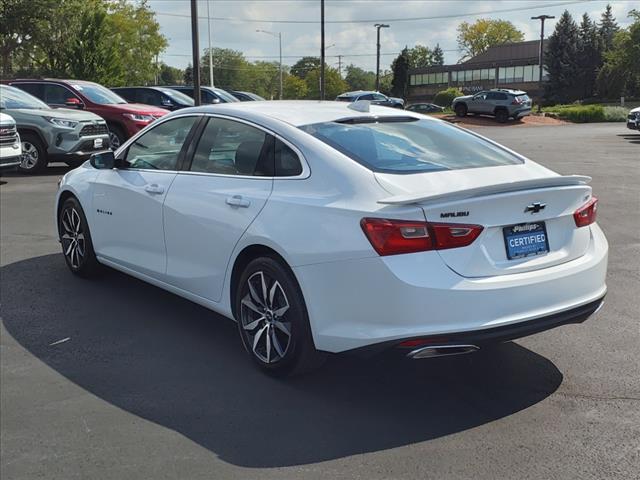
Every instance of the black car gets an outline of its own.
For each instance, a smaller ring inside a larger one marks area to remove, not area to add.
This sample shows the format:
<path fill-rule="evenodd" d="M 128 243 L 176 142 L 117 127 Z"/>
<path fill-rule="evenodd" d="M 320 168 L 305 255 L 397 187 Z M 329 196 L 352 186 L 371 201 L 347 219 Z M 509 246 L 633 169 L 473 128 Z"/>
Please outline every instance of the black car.
<path fill-rule="evenodd" d="M 219 88 L 206 86 L 200 86 L 201 96 L 201 103 L 204 104 L 228 103 L 235 102 L 239 102 L 239 100 L 225 90 Z M 187 85 L 177 85 L 168 87 L 185 94 L 193 99 L 194 93 L 194 87 Z"/>
<path fill-rule="evenodd" d="M 110 89 L 126 100 L 131 103 L 140 103 L 165 108 L 169 110 L 177 110 L 183 108 L 194 106 L 194 100 L 186 95 L 171 88 L 150 86 L 146 87 L 118 87 Z"/>
<path fill-rule="evenodd" d="M 363 100 L 368 100 L 372 104 L 404 109 L 404 100 L 396 97 L 387 97 L 386 95 L 373 91 L 354 91 L 344 93 L 336 97 L 336 101 L 353 102 Z"/>
<path fill-rule="evenodd" d="M 262 101 L 266 100 L 266 99 L 254 93 L 250 92 L 243 91 L 239 91 L 227 90 L 231 94 L 239 100 L 243 102 L 248 101 Z"/>
<path fill-rule="evenodd" d="M 426 114 L 433 113 L 439 113 L 444 111 L 444 107 L 439 106 L 431 103 L 416 103 L 406 107 L 406 110 L 413 111 L 413 112 Z"/>

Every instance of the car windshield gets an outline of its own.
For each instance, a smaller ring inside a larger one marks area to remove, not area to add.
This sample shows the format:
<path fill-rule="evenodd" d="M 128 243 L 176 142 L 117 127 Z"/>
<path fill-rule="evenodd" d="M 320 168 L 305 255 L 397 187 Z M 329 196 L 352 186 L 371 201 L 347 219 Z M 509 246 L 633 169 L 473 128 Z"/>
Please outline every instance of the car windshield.
<path fill-rule="evenodd" d="M 300 128 L 373 171 L 389 173 L 414 173 L 518 164 L 524 163 L 519 157 L 483 139 L 447 123 L 427 120 L 420 120 L 404 117 L 390 117 L 383 119 L 368 117 L 364 119 L 359 118 L 346 122 L 332 122 L 309 125 Z"/>
<path fill-rule="evenodd" d="M 98 84 L 82 83 L 71 83 L 72 88 L 81 93 L 91 101 L 97 104 L 107 105 L 110 104 L 124 104 L 128 102 L 114 92 Z"/>
<path fill-rule="evenodd" d="M 193 98 L 192 98 L 185 94 L 175 90 L 167 89 L 161 91 L 168 96 L 174 101 L 179 104 L 193 106 L 194 102 Z"/>
<path fill-rule="evenodd" d="M 35 97 L 17 88 L 2 85 L 0 88 L 0 107 L 3 109 L 40 109 L 47 110 L 51 108 L 48 105 Z"/>
<path fill-rule="evenodd" d="M 227 102 L 238 102 L 241 100 L 239 100 L 235 97 L 229 93 L 223 90 L 219 89 L 214 89 L 213 91 L 216 95 L 222 99 Z"/>

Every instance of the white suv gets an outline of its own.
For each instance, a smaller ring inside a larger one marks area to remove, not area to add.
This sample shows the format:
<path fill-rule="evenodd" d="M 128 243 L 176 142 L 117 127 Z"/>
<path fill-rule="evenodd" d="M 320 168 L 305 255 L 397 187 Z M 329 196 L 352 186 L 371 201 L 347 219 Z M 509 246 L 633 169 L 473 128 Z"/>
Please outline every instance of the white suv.
<path fill-rule="evenodd" d="M 21 148 L 20 137 L 17 131 L 16 124 L 13 118 L 9 115 L 0 112 L 0 169 L 15 167 L 19 165 L 21 161 L 21 156 L 22 152 Z"/>

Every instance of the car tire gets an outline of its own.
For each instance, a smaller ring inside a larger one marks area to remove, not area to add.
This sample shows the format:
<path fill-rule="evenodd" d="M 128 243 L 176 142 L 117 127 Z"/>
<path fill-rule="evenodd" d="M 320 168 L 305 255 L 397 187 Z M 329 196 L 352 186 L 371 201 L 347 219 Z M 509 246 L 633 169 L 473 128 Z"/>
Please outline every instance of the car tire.
<path fill-rule="evenodd" d="M 21 142 L 22 150 L 21 163 L 18 167 L 18 170 L 23 173 L 30 174 L 34 174 L 42 172 L 46 167 L 48 163 L 47 152 L 43 143 L 37 135 L 30 133 L 21 134 Z"/>
<path fill-rule="evenodd" d="M 509 120 L 509 115 L 507 111 L 505 110 L 500 109 L 495 112 L 495 116 L 496 120 L 500 123 L 505 123 Z"/>
<path fill-rule="evenodd" d="M 109 136 L 109 144 L 110 148 L 114 151 L 118 148 L 126 141 L 126 137 L 121 127 L 116 125 L 108 124 Z"/>
<path fill-rule="evenodd" d="M 454 109 L 456 116 L 460 117 L 464 117 L 467 115 L 468 109 L 466 105 L 464 104 L 457 104 Z"/>
<path fill-rule="evenodd" d="M 59 238 L 66 264 L 72 273 L 85 278 L 93 276 L 99 272 L 100 266 L 97 260 L 93 246 L 88 224 L 82 208 L 78 200 L 74 197 L 70 197 L 65 200 L 59 213 L 58 220 L 58 228 Z"/>
<path fill-rule="evenodd" d="M 292 273 L 278 259 L 266 256 L 254 259 L 245 268 L 236 287 L 235 310 L 239 333 L 244 347 L 255 365 L 264 372 L 274 376 L 290 376 L 302 374 L 319 367 L 323 363 L 325 355 L 316 350 L 313 341 L 306 306 L 299 286 Z"/>

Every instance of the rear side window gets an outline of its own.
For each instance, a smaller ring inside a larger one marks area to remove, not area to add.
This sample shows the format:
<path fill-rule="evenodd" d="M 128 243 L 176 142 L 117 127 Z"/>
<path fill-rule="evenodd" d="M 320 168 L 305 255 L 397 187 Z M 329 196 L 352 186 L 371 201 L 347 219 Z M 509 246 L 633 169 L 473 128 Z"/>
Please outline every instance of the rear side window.
<path fill-rule="evenodd" d="M 299 157 L 292 149 L 283 142 L 276 138 L 275 145 L 275 175 L 279 177 L 296 176 L 301 174 L 303 170 Z"/>
<path fill-rule="evenodd" d="M 43 97 L 43 88 L 42 84 L 30 83 L 22 83 L 18 84 L 13 85 L 40 99 L 44 98 Z"/>
<path fill-rule="evenodd" d="M 487 98 L 489 100 L 507 100 L 507 98 L 506 94 L 497 92 L 489 92 Z"/>
<path fill-rule="evenodd" d="M 516 98 L 521 102 L 525 102 L 530 100 L 530 97 L 528 95 L 524 94 L 522 95 L 518 95 Z"/>
<path fill-rule="evenodd" d="M 332 122 L 309 125 L 300 128 L 373 171 L 391 173 L 414 173 L 521 164 L 522 160 L 509 152 L 483 139 L 447 123 L 430 120 L 400 120 L 391 117 L 383 121 L 372 122 L 366 118 L 367 123 L 344 123 Z"/>

